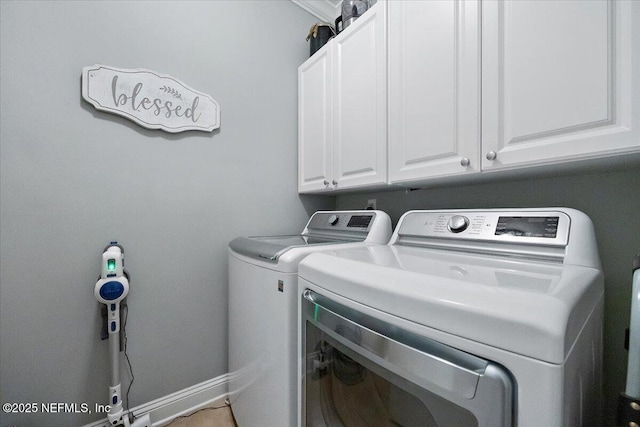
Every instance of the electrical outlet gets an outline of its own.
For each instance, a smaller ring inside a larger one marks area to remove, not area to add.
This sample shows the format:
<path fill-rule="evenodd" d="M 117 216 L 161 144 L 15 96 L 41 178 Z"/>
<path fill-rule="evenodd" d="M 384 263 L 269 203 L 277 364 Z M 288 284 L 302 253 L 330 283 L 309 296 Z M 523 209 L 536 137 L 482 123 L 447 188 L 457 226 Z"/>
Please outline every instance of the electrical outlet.
<path fill-rule="evenodd" d="M 375 199 L 369 199 L 367 202 L 366 210 L 376 210 L 377 208 L 377 200 Z"/>

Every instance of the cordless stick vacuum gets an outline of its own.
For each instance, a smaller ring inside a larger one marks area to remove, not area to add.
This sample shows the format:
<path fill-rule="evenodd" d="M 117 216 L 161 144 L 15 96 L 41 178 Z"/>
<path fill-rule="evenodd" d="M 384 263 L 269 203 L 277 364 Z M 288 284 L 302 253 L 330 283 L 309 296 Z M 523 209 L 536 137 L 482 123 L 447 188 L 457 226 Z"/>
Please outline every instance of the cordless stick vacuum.
<path fill-rule="evenodd" d="M 111 363 L 111 380 L 109 390 L 109 407 L 108 418 L 109 424 L 113 426 L 122 425 L 126 427 L 152 427 L 148 414 L 130 424 L 128 417 L 124 417 L 121 388 L 119 359 L 120 345 L 120 302 L 125 299 L 129 291 L 128 275 L 124 270 L 124 249 L 116 242 L 112 242 L 105 249 L 102 255 L 101 277 L 97 282 L 94 289 L 94 295 L 97 300 L 107 306 L 107 324 Z"/>

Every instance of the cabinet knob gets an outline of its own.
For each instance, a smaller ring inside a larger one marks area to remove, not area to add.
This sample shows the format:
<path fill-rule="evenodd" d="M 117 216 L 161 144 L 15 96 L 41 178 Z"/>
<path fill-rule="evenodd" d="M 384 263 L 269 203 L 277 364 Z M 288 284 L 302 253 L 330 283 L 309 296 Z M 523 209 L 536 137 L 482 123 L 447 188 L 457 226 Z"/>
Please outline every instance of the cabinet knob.
<path fill-rule="evenodd" d="M 466 157 L 463 157 L 460 162 L 461 166 L 466 167 L 470 165 L 470 159 Z"/>
<path fill-rule="evenodd" d="M 325 179 L 323 182 L 324 185 L 327 186 L 329 185 L 329 181 Z"/>
<path fill-rule="evenodd" d="M 334 179 L 333 181 L 332 179 L 332 183 L 335 187 L 338 183 L 337 180 Z"/>
<path fill-rule="evenodd" d="M 491 151 L 486 154 L 487 161 L 488 160 L 492 161 L 495 160 L 497 157 L 497 153 L 495 151 Z"/>

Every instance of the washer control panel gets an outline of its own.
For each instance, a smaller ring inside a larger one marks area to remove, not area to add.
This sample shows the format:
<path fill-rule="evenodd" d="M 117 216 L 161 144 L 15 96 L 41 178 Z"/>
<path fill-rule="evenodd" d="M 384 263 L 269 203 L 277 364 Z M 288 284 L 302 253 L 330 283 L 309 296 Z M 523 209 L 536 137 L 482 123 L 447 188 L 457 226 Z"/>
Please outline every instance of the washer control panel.
<path fill-rule="evenodd" d="M 309 229 L 333 231 L 368 231 L 376 215 L 376 212 L 361 212 L 357 213 L 333 211 L 335 212 L 318 212 L 313 215 L 308 224 Z"/>
<path fill-rule="evenodd" d="M 569 216 L 559 211 L 518 210 L 508 211 L 479 211 L 466 210 L 462 211 L 415 211 L 409 212 L 402 218 L 397 231 L 398 237 L 425 238 L 439 238 L 516 243 L 551 246 L 565 246 L 568 241 L 570 222 Z"/>

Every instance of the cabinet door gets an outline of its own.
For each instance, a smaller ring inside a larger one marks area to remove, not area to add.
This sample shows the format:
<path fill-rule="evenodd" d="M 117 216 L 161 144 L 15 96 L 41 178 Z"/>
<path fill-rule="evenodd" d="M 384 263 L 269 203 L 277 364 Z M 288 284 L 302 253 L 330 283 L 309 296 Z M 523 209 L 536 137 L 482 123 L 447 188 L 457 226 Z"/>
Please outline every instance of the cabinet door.
<path fill-rule="evenodd" d="M 480 56 L 480 20 L 477 1 L 390 1 L 389 6 L 389 176 L 390 182 L 414 181 L 433 177 L 474 172 L 480 171 L 479 149 L 480 145 Z"/>
<path fill-rule="evenodd" d="M 598 0 L 580 1 L 517 1 L 483 1 L 482 82 L 482 127 L 483 169 L 508 168 L 591 158 L 634 151 L 640 149 L 639 114 L 632 115 L 632 99 L 639 100 L 638 37 L 636 32 L 632 43 L 631 19 L 638 17 L 639 2 Z"/>
<path fill-rule="evenodd" d="M 318 51 L 298 69 L 298 192 L 316 191 L 329 188 L 332 172 L 331 164 L 332 160 L 332 94 L 331 90 L 332 68 L 332 52 L 328 44 Z"/>
<path fill-rule="evenodd" d="M 386 2 L 378 2 L 337 37 L 333 40 L 334 56 L 334 155 L 334 178 L 337 183 L 335 189 L 342 189 L 386 182 L 386 113 L 387 109 L 386 88 L 386 53 L 385 12 Z"/>

